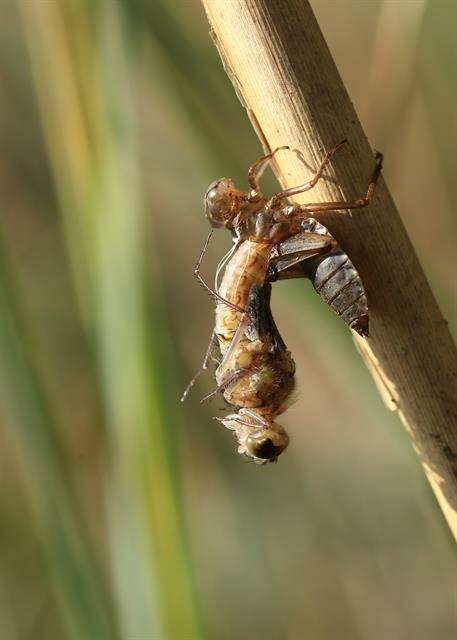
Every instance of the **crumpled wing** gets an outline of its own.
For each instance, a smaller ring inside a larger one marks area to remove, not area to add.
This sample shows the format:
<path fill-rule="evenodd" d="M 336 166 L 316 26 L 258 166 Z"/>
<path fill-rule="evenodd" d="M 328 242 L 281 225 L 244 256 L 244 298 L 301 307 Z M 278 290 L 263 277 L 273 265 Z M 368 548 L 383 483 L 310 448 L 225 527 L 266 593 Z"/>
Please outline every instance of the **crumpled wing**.
<path fill-rule="evenodd" d="M 281 274 L 278 279 L 294 277 L 300 277 L 291 274 L 291 270 L 294 266 L 321 254 L 329 251 L 332 246 L 335 242 L 332 236 L 313 232 L 303 231 L 285 240 L 278 245 L 272 253 L 272 262 L 274 270 L 277 274 Z M 298 271 L 303 275 L 301 266 Z"/>
<path fill-rule="evenodd" d="M 362 281 L 352 262 L 333 238 L 326 228 L 313 218 L 309 218 L 302 222 L 302 231 L 289 239 L 279 244 L 269 274 L 270 281 L 288 278 L 306 277 L 310 279 L 316 291 L 335 312 L 353 329 L 363 336 L 368 336 L 368 304 Z M 322 244 L 320 250 L 318 237 L 322 238 Z"/>

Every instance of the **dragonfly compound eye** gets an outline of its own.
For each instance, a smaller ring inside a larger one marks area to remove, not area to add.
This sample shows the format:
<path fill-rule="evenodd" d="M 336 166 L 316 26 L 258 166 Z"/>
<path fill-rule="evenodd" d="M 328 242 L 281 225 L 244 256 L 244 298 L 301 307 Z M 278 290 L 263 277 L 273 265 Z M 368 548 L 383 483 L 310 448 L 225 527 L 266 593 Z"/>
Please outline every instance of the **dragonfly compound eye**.
<path fill-rule="evenodd" d="M 225 226 L 230 222 L 235 212 L 237 192 L 231 179 L 227 178 L 223 178 L 212 183 L 205 194 L 204 201 L 206 215 L 210 223 L 213 228 L 219 228 Z"/>
<path fill-rule="evenodd" d="M 246 440 L 246 449 L 251 456 L 264 460 L 275 460 L 282 452 L 285 448 L 284 444 L 275 444 L 270 437 L 258 437 L 250 435 Z"/>

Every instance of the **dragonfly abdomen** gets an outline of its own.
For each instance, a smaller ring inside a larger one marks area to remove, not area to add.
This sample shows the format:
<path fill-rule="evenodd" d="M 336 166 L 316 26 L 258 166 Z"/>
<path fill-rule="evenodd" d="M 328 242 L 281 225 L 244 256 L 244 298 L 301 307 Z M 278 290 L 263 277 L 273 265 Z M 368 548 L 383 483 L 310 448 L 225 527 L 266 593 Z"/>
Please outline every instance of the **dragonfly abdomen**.
<path fill-rule="evenodd" d="M 365 290 L 361 278 L 349 257 L 337 244 L 332 251 L 321 256 L 317 256 L 308 262 L 303 262 L 302 267 L 304 272 L 310 279 L 316 291 L 325 301 L 344 321 L 350 327 L 363 336 L 368 336 L 368 305 Z M 313 218 L 308 218 L 302 225 L 303 230 L 324 235 L 330 236 L 328 230 Z"/>

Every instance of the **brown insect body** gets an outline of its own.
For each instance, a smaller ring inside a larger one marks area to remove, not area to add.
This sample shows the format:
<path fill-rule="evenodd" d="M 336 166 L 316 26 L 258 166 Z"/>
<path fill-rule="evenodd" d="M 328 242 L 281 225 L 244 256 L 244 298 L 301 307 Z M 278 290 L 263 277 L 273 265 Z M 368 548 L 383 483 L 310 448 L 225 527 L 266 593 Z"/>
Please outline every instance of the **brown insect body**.
<path fill-rule="evenodd" d="M 274 461 L 287 445 L 288 438 L 283 428 L 274 419 L 287 408 L 287 401 L 293 388 L 295 365 L 276 328 L 269 306 L 270 282 L 287 278 L 308 277 L 321 296 L 348 325 L 362 335 L 368 335 L 368 308 L 363 284 L 353 264 L 326 228 L 308 214 L 316 212 L 360 208 L 369 205 L 382 165 L 382 155 L 377 153 L 374 172 L 365 197 L 352 202 L 314 203 L 303 205 L 288 205 L 283 202 L 285 198 L 311 189 L 320 178 L 326 165 L 342 143 L 327 153 L 314 177 L 304 185 L 280 192 L 268 200 L 262 195 L 258 183 L 259 174 L 276 151 L 262 158 L 249 169 L 250 192 L 238 190 L 231 179 L 223 178 L 213 183 L 205 195 L 205 212 L 213 228 L 225 227 L 233 232 L 235 244 L 225 268 L 221 285 L 211 289 L 199 273 L 200 264 L 210 238 L 210 233 L 194 272 L 203 286 L 217 299 L 215 331 L 201 369 L 191 382 L 183 396 L 183 400 L 199 374 L 206 369 L 212 352 L 213 339 L 217 340 L 222 359 L 216 371 L 217 388 L 216 392 L 222 392 L 226 401 L 237 409 L 237 413 L 220 420 L 224 425 L 236 432 L 240 451 L 260 463 Z"/>
<path fill-rule="evenodd" d="M 254 284 L 263 285 L 266 279 L 271 249 L 270 245 L 263 243 L 258 243 L 247 240 L 242 242 L 226 266 L 222 280 L 218 290 L 220 296 L 237 307 L 247 309 L 250 290 Z M 222 355 L 226 353 L 240 322 L 242 313 L 223 302 L 218 302 L 216 308 L 216 318 L 215 329 Z"/>
<path fill-rule="evenodd" d="M 219 341 L 222 354 L 224 354 L 230 343 L 243 315 L 242 310 L 246 310 L 251 289 L 254 284 L 263 286 L 268 279 L 267 273 L 271 265 L 272 250 L 279 242 L 290 234 L 290 227 L 283 222 L 275 224 L 271 214 L 268 215 L 269 223 L 264 220 L 267 216 L 265 211 L 261 211 L 255 218 L 248 218 L 245 222 L 241 222 L 237 228 L 236 250 L 226 265 L 221 283 L 217 290 L 219 298 L 216 308 L 216 325 L 215 330 Z"/>
<path fill-rule="evenodd" d="M 251 216 L 244 223 L 240 221 L 238 229 L 240 237 L 248 237 L 240 242 L 225 269 L 217 294 L 225 301 L 218 301 L 216 308 L 215 333 L 223 360 L 216 372 L 216 380 L 226 402 L 238 409 L 238 413 L 221 420 L 225 426 L 235 431 L 239 445 L 239 452 L 250 457 L 258 464 L 276 460 L 278 455 L 287 447 L 288 436 L 282 427 L 275 422 L 275 417 L 287 409 L 287 401 L 294 387 L 295 364 L 278 333 L 271 314 L 269 301 L 271 288 L 267 281 L 267 271 L 269 267 L 272 247 L 290 232 L 284 223 L 275 224 L 271 213 L 259 212 L 255 218 Z M 245 314 L 233 307 L 246 310 Z"/>
<path fill-rule="evenodd" d="M 226 333 L 219 341 L 222 361 L 216 371 L 216 379 L 227 403 L 237 408 L 237 413 L 220 420 L 225 426 L 235 431 L 239 446 L 239 452 L 250 457 L 259 464 L 275 460 L 288 444 L 288 437 L 283 427 L 276 422 L 276 417 L 286 410 L 287 402 L 294 387 L 295 364 L 276 328 L 269 305 L 271 288 L 269 284 L 254 282 L 250 288 L 246 303 L 247 313 L 239 319 L 234 333 L 228 343 Z M 216 337 L 220 337 L 217 332 L 218 322 L 216 322 Z"/>

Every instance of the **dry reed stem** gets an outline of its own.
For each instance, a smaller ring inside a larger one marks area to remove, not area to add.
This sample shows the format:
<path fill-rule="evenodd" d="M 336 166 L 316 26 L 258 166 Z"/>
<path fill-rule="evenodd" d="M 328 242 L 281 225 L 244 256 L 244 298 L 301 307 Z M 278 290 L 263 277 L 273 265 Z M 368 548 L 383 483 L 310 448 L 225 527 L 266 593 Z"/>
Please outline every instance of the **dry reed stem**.
<path fill-rule="evenodd" d="M 333 159 L 331 171 L 334 179 L 322 181 L 313 192 L 313 200 L 352 200 L 364 194 L 373 165 L 373 154 L 309 4 L 306 0 L 203 0 L 215 42 L 225 68 L 266 150 L 287 144 L 301 152 L 308 167 L 293 154 L 285 152 L 278 155 L 275 171 L 284 188 L 303 183 L 328 149 L 344 138 L 349 138 L 349 146 Z M 371 206 L 352 215 L 324 214 L 318 216 L 345 249 L 357 267 L 366 287 L 370 308 L 370 337 L 368 341 L 358 340 L 359 349 L 384 398 L 391 407 L 397 410 L 408 432 L 451 529 L 457 535 L 457 353 L 445 320 L 441 314 L 386 185 L 382 178 Z"/>

